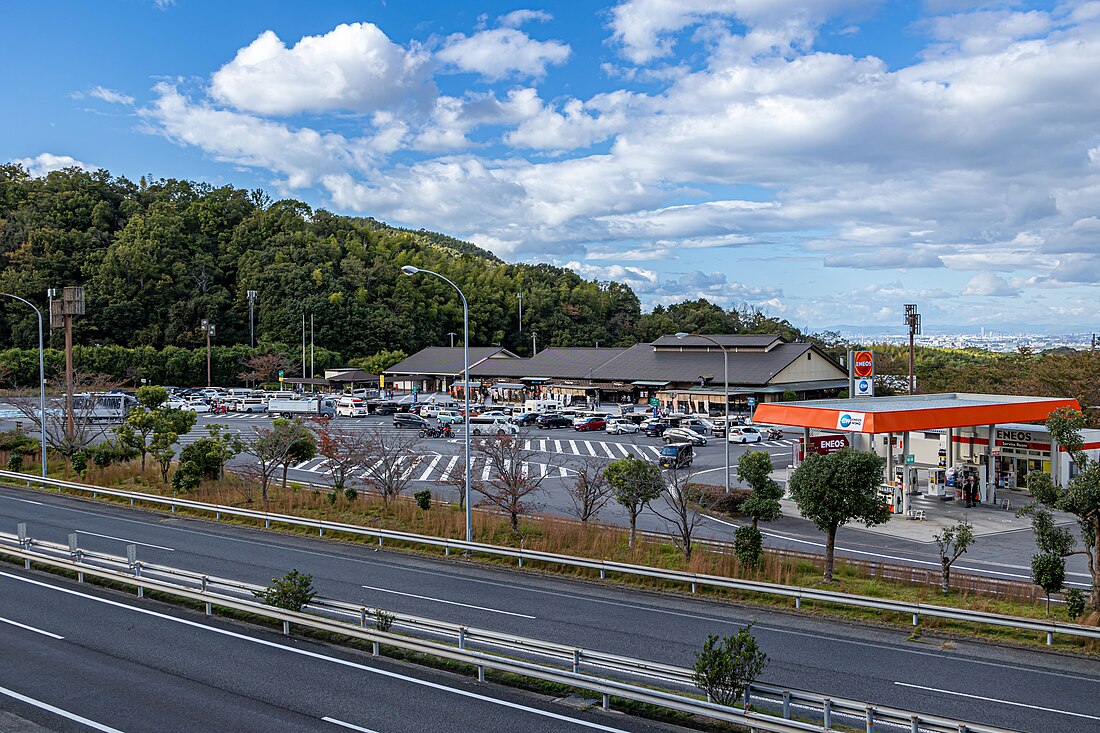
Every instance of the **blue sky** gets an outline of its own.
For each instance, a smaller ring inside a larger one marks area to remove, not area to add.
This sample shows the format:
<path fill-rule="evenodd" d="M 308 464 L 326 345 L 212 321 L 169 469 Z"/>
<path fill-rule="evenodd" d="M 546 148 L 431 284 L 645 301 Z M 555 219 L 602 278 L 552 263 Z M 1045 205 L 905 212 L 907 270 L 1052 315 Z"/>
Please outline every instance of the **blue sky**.
<path fill-rule="evenodd" d="M 432 229 L 475 242 L 507 260 L 567 264 L 588 277 L 630 283 L 648 307 L 702 296 L 725 306 L 752 305 L 808 328 L 898 325 L 903 303 L 919 303 L 927 330 L 1022 329 L 1058 332 L 1094 329 L 1100 267 L 1100 1 L 1042 3 L 927 0 L 876 3 L 863 0 L 628 0 L 601 2 L 338 2 L 308 3 L 120 0 L 106 3 L 42 2 L 1 5 L 4 115 L 0 116 L 0 160 L 20 162 L 37 175 L 65 165 L 101 167 L 135 180 L 145 174 L 267 190 L 340 213 L 367 215 L 398 225 Z"/>

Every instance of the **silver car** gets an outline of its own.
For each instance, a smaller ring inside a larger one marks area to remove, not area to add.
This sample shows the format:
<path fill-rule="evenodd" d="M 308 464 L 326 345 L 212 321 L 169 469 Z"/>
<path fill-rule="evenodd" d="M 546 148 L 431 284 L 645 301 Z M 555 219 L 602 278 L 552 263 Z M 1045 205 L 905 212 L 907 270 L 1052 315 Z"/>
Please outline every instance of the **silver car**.
<path fill-rule="evenodd" d="M 667 444 L 674 443 L 690 443 L 695 446 L 703 446 L 707 444 L 707 437 L 691 429 L 679 427 L 672 427 L 665 430 L 662 436 L 663 441 Z"/>
<path fill-rule="evenodd" d="M 606 421 L 605 432 L 609 434 L 618 435 L 628 433 L 637 433 L 639 430 L 639 425 L 629 420 L 617 420 L 614 419 Z"/>

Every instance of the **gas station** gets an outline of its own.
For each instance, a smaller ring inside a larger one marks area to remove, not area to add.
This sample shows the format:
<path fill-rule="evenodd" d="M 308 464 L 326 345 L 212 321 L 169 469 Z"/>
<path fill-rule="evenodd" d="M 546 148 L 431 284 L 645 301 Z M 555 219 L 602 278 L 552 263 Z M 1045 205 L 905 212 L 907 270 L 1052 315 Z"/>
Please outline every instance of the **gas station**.
<path fill-rule="evenodd" d="M 857 449 L 872 450 L 886 459 L 886 473 L 882 494 L 893 511 L 911 519 L 910 496 L 923 492 L 928 496 L 952 501 L 963 476 L 976 476 L 979 488 L 978 501 L 985 506 L 994 505 L 998 490 L 1023 488 L 1028 470 L 1046 470 L 1057 484 L 1065 485 L 1076 469 L 1065 450 L 1054 441 L 1042 424 L 1052 412 L 1060 408 L 1081 409 L 1076 399 L 958 393 L 881 397 L 857 397 L 758 405 L 753 422 L 802 428 L 804 446 L 823 454 L 850 445 Z M 1100 452 L 1100 430 L 1085 430 L 1082 434 L 1085 450 L 1094 457 Z"/>

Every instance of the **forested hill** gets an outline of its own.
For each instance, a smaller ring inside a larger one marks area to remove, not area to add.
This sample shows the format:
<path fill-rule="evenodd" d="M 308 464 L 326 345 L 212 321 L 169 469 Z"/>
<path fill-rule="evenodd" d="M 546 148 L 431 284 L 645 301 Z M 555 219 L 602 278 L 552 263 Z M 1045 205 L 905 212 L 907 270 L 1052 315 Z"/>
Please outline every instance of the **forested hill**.
<path fill-rule="evenodd" d="M 0 289 L 43 305 L 46 288 L 84 285 L 88 311 L 74 322 L 77 344 L 166 347 L 202 345 L 201 320 L 207 318 L 216 324 L 216 344 L 248 343 L 248 290 L 258 291 L 254 324 L 258 343 L 297 343 L 303 317 L 313 315 L 316 343 L 350 358 L 397 347 L 411 353 L 425 346 L 449 344 L 448 332 L 461 333 L 462 311 L 459 299 L 447 284 L 429 275 L 405 276 L 399 268 L 408 264 L 438 272 L 457 282 L 469 300 L 472 345 L 500 344 L 523 354 L 530 353 L 531 332 L 538 332 L 538 345 L 625 345 L 674 331 L 779 332 L 793 340 L 802 336 L 789 322 L 772 320 L 751 309 L 726 310 L 705 301 L 691 301 L 642 315 L 637 295 L 623 284 L 585 280 L 571 270 L 547 265 L 509 264 L 469 243 L 431 232 L 397 229 L 370 218 L 339 216 L 292 200 L 274 201 L 262 192 L 171 179 L 136 183 L 99 171 L 63 170 L 35 179 L 17 165 L 0 166 Z M 0 348 L 35 344 L 36 321 L 28 308 L 5 299 L 0 327 Z M 518 333 L 518 293 L 523 292 L 523 334 Z"/>

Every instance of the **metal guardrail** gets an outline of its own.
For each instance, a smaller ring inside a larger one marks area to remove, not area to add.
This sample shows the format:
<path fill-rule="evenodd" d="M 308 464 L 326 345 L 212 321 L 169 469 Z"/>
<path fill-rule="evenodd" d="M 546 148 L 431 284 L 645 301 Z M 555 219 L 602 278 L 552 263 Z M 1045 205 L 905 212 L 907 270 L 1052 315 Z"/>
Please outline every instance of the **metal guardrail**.
<path fill-rule="evenodd" d="M 178 498 L 107 488 L 7 471 L 0 471 L 0 480 L 23 482 L 28 486 L 36 485 L 86 493 L 96 497 L 100 494 L 129 500 L 132 506 L 137 502 L 169 507 L 172 512 L 181 507 L 214 515 L 218 520 L 223 515 L 247 518 L 263 522 L 268 529 L 273 523 L 316 529 L 322 537 L 326 531 L 376 538 L 381 546 L 386 540 L 442 548 L 446 554 L 456 551 L 515 558 L 520 566 L 532 561 L 596 570 L 604 580 L 609 572 L 681 583 L 695 592 L 699 585 L 732 591 L 758 593 L 792 598 L 797 609 L 806 600 L 910 615 L 914 626 L 918 626 L 921 615 L 975 624 L 983 624 L 1046 633 L 1046 645 L 1052 645 L 1055 634 L 1100 640 L 1100 627 L 1005 615 L 919 603 L 911 603 L 825 590 L 669 570 L 625 563 L 572 556 L 527 549 L 485 544 L 452 539 L 213 504 Z"/>
<path fill-rule="evenodd" d="M 120 575 L 140 589 L 150 586 L 140 583 L 163 583 L 178 591 L 196 592 L 205 603 L 208 615 L 212 613 L 211 605 L 238 608 L 231 603 L 245 603 L 253 613 L 254 607 L 269 608 L 250 600 L 265 587 L 248 583 L 155 564 L 138 562 L 133 554 L 127 558 L 78 549 L 73 538 L 69 546 L 0 532 L 0 554 L 12 554 L 23 558 L 26 563 L 34 562 L 64 567 L 74 565 L 82 582 L 84 574 L 115 579 Z M 534 656 L 548 657 L 569 665 L 569 674 L 615 682 L 580 671 L 583 666 L 667 681 L 696 690 L 692 669 L 461 625 L 430 618 L 393 613 L 394 624 L 423 633 L 453 637 L 459 651 L 468 651 L 471 643 L 502 647 Z M 861 721 L 869 732 L 878 724 L 929 733 L 1016 733 L 1011 730 L 960 721 L 867 702 L 827 696 L 812 692 L 753 682 L 746 691 L 744 702 L 746 708 L 753 702 L 768 704 L 781 712 L 783 721 L 790 721 L 793 707 L 808 707 L 810 713 L 822 719 L 822 725 L 798 729 L 805 731 L 830 731 L 836 718 L 848 718 Z M 377 609 L 332 599 L 316 598 L 307 607 L 316 611 L 351 616 L 357 619 L 356 629 L 365 629 L 369 619 Z M 750 726 L 756 731 L 788 730 L 764 727 L 754 719 Z M 245 595 L 239 598 L 218 593 L 218 589 Z M 181 585 L 180 580 L 197 584 L 198 589 Z M 31 551 L 31 547 L 54 553 L 49 555 Z M 739 714 L 754 716 L 759 714 L 739 710 Z M 103 565 L 88 565 L 89 560 Z"/>

